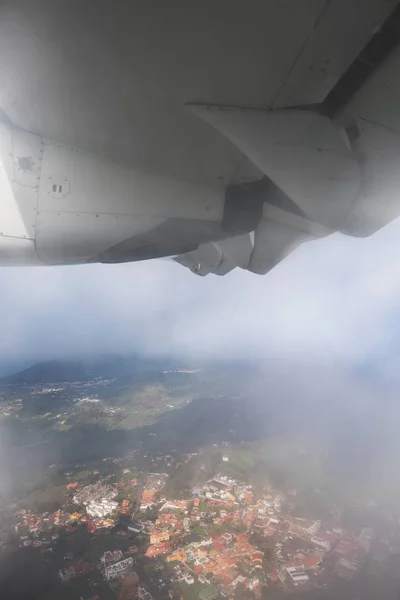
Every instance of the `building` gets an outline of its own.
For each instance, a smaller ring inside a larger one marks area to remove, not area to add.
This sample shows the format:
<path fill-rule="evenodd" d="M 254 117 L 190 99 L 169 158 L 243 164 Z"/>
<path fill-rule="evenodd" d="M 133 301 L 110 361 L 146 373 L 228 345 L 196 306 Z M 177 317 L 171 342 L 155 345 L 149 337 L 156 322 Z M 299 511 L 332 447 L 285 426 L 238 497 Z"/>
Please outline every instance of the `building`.
<path fill-rule="evenodd" d="M 141 501 L 141 505 L 147 505 L 152 503 L 157 493 L 157 490 L 153 489 L 146 489 L 142 492 Z"/>
<path fill-rule="evenodd" d="M 150 540 L 150 544 L 155 544 L 160 542 L 169 540 L 170 539 L 170 535 L 168 531 L 166 530 L 156 530 L 151 533 Z"/>
<path fill-rule="evenodd" d="M 141 524 L 135 523 L 131 523 L 133 524 L 128 525 L 127 530 L 136 533 L 141 533 L 144 528 Z"/>
<path fill-rule="evenodd" d="M 101 556 L 101 560 L 100 558 L 102 564 L 106 564 L 113 561 L 113 554 L 111 551 L 107 551 Z"/>
<path fill-rule="evenodd" d="M 59 570 L 59 576 L 62 582 L 68 581 L 78 576 L 83 574 L 88 573 L 93 570 L 94 566 L 84 561 L 80 561 L 66 568 Z"/>
<path fill-rule="evenodd" d="M 133 559 L 130 557 L 111 565 L 107 566 L 105 570 L 105 576 L 107 580 L 113 579 L 117 577 L 122 573 L 128 569 L 133 566 Z"/>
<path fill-rule="evenodd" d="M 107 485 L 100 481 L 95 484 L 87 485 L 74 495 L 73 500 L 74 503 L 87 505 L 91 502 L 100 502 L 103 500 L 110 500 L 116 496 L 118 493 Z"/>
<path fill-rule="evenodd" d="M 224 533 L 224 534 L 217 538 L 213 541 L 214 548 L 219 552 L 220 552 L 230 544 L 233 538 L 233 536 L 232 535 L 228 533 Z"/>
<path fill-rule="evenodd" d="M 344 579 L 353 579 L 356 575 L 359 569 L 359 565 L 354 561 L 350 561 L 344 558 L 340 558 L 337 563 L 335 569 L 336 574 L 340 577 Z"/>
<path fill-rule="evenodd" d="M 160 542 L 160 543 L 149 546 L 145 554 L 145 556 L 151 558 L 167 553 L 170 549 L 170 545 L 168 541 L 164 541 L 166 542 Z"/>
<path fill-rule="evenodd" d="M 213 542 L 214 547 L 218 552 L 222 552 L 225 547 L 226 544 L 225 543 L 221 538 L 216 538 Z"/>
<path fill-rule="evenodd" d="M 86 511 L 89 516 L 94 517 L 102 518 L 116 510 L 118 503 L 111 500 L 104 499 L 100 501 L 89 501 L 86 507 Z"/>
<path fill-rule="evenodd" d="M 309 581 L 309 578 L 302 567 L 289 567 L 285 569 L 295 585 Z"/>
<path fill-rule="evenodd" d="M 317 553 L 312 553 L 314 554 L 309 554 L 304 556 L 303 558 L 298 561 L 301 562 L 301 566 L 306 570 L 313 570 L 317 569 L 318 565 L 321 563 L 322 559 L 321 555 Z"/>
<path fill-rule="evenodd" d="M 59 576 L 62 582 L 64 582 L 68 581 L 72 579 L 76 576 L 76 573 L 74 567 L 70 566 L 70 567 L 62 569 L 59 570 Z"/>
<path fill-rule="evenodd" d="M 143 586 L 139 586 L 138 591 L 138 596 L 140 600 L 154 600 L 153 597 Z"/>
<path fill-rule="evenodd" d="M 252 566 L 261 568 L 263 563 L 263 553 L 260 551 L 256 551 L 251 554 L 251 558 Z"/>
<path fill-rule="evenodd" d="M 73 521 L 77 521 L 81 519 L 83 515 L 82 514 L 82 513 L 75 512 L 71 514 L 70 519 L 71 523 Z"/>
<path fill-rule="evenodd" d="M 329 552 L 331 548 L 331 545 L 329 541 L 320 537 L 319 537 L 313 536 L 310 541 L 315 545 L 320 548 L 324 549 L 327 552 Z"/>

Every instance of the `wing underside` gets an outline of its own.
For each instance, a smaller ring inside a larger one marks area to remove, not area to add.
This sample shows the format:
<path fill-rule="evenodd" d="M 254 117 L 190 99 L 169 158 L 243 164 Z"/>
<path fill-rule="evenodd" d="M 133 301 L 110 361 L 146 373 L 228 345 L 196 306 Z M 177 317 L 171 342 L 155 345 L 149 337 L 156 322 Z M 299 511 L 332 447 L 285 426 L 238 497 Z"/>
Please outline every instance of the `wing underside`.
<path fill-rule="evenodd" d="M 154 224 L 143 229 L 148 233 L 127 236 L 128 220 L 123 223 L 124 234 L 109 232 L 110 246 L 98 245 L 98 208 L 89 207 L 94 253 L 86 255 L 86 248 L 73 248 L 70 260 L 115 262 L 178 254 L 176 260 L 200 274 L 224 274 L 236 266 L 264 273 L 305 240 L 320 238 L 340 228 L 358 236 L 358 222 L 346 219 L 347 207 L 359 182 L 348 129 L 341 127 L 339 140 L 327 116 L 312 112 L 298 116 L 304 108 L 323 105 L 364 48 L 397 6 L 397 0 L 268 0 L 229 0 L 129 2 L 105 0 L 8 0 L 0 6 L 0 102 L 3 118 L 17 127 L 72 148 L 77 148 L 158 178 L 169 177 L 182 192 L 184 186 L 207 190 L 211 197 L 226 198 L 223 224 L 180 223 L 180 212 L 169 219 L 160 194 Z M 51 238 L 53 230 L 71 240 L 68 230 L 81 207 L 68 208 L 72 194 L 59 214 L 44 194 L 40 242 L 31 240 L 54 263 L 64 262 L 62 243 Z M 228 191 L 259 182 L 264 194 L 258 221 L 252 230 L 238 223 L 226 230 Z M 111 192 L 101 216 L 106 223 L 118 202 Z M 286 107 L 296 108 L 290 113 L 293 126 L 277 127 Z M 124 214 L 136 218 L 129 204 L 129 190 L 125 190 Z M 318 151 L 317 137 L 330 157 Z M 307 131 L 306 143 L 295 133 Z M 205 196 L 198 205 L 208 210 Z M 333 104 L 340 109 L 340 102 L 336 93 Z M 199 213 L 190 200 L 191 214 Z M 361 68 L 369 68 L 367 59 Z M 310 127 L 315 138 L 309 138 Z M 372 229 L 367 221 L 365 231 Z"/>

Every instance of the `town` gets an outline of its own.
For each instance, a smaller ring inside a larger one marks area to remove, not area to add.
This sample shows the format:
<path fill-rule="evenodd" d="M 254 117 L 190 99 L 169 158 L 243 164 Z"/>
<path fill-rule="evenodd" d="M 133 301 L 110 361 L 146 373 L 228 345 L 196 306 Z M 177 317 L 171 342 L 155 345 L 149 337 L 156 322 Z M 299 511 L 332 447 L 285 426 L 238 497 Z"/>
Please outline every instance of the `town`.
<path fill-rule="evenodd" d="M 0 516 L 0 545 L 2 553 L 23 552 L 39 553 L 50 569 L 54 570 L 61 585 L 74 591 L 82 600 L 104 600 L 111 598 L 149 600 L 163 598 L 213 600 L 217 598 L 265 598 L 272 592 L 313 589 L 330 585 L 337 580 L 351 581 L 366 573 L 381 573 L 391 565 L 395 569 L 399 566 L 400 538 L 396 527 L 389 532 L 378 527 L 361 527 L 354 531 L 343 526 L 337 513 L 326 521 L 300 516 L 297 509 L 297 489 L 279 489 L 266 480 L 256 487 L 218 471 L 205 482 L 194 486 L 187 498 L 173 498 L 168 492 L 169 474 L 140 471 L 124 466 L 123 461 L 114 460 L 118 466 L 114 475 L 106 474 L 97 469 L 90 471 L 90 484 L 74 481 L 74 472 L 66 473 L 65 502 L 58 510 L 41 512 L 32 508 L 15 505 Z M 171 465 L 172 458 L 168 455 L 163 463 Z"/>
<path fill-rule="evenodd" d="M 400 589 L 400 525 L 395 496 L 363 494 L 362 488 L 347 494 L 346 477 L 335 476 L 327 463 L 330 458 L 327 430 L 319 447 L 312 435 L 308 446 L 294 425 L 279 438 L 270 435 L 270 408 L 264 397 L 251 396 L 244 390 L 253 371 L 244 376 L 242 369 L 232 381 L 232 370 L 217 383 L 213 374 L 189 367 L 169 365 L 138 382 L 118 377 L 118 371 L 101 378 L 95 373 L 68 381 L 59 381 L 55 376 L 45 383 L 31 381 L 31 370 L 23 376 L 28 383 L 6 382 L 0 390 L 0 411 L 5 441 L 3 484 L 0 500 L 0 560 L 12 573 L 9 578 L 11 589 L 38 572 L 51 596 L 65 600 L 224 600 L 263 600 L 334 589 L 350 589 L 376 581 L 379 590 L 390 581 L 393 589 Z M 335 594 L 343 599 L 375 597 L 358 593 Z"/>

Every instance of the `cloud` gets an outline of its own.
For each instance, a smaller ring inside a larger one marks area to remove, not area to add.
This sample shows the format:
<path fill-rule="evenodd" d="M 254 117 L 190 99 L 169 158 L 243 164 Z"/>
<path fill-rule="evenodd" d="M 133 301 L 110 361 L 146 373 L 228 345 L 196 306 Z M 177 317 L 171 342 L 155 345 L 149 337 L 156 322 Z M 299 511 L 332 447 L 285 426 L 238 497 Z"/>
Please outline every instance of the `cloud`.
<path fill-rule="evenodd" d="M 222 278 L 211 276 L 199 278 L 173 262 L 158 261 L 130 264 L 0 270 L 0 312 L 2 319 L 0 342 L 0 358 L 1 362 L 26 361 L 99 352 L 122 352 L 135 350 L 197 357 L 246 356 L 269 360 L 275 357 L 325 362 L 356 364 L 396 347 L 399 330 L 397 319 L 400 302 L 400 220 L 369 239 L 357 239 L 336 235 L 326 239 L 305 244 L 263 278 L 238 269 Z"/>
<path fill-rule="evenodd" d="M 399 492 L 393 472 L 398 472 L 399 445 L 397 436 L 399 413 L 396 393 L 400 361 L 400 220 L 368 239 L 355 239 L 337 235 L 304 245 L 263 278 L 237 269 L 223 278 L 213 277 L 200 278 L 173 262 L 155 261 L 133 264 L 0 270 L 0 372 L 45 359 L 136 351 L 188 358 L 255 358 L 265 365 L 267 375 L 261 377 L 261 397 L 272 403 L 281 403 L 283 414 L 295 420 L 302 414 L 309 420 L 309 441 L 316 442 L 319 432 L 314 423 L 316 414 L 321 424 L 321 435 L 332 432 L 331 451 L 340 464 L 348 464 L 352 479 L 355 472 L 373 498 L 377 489 L 388 496 Z"/>

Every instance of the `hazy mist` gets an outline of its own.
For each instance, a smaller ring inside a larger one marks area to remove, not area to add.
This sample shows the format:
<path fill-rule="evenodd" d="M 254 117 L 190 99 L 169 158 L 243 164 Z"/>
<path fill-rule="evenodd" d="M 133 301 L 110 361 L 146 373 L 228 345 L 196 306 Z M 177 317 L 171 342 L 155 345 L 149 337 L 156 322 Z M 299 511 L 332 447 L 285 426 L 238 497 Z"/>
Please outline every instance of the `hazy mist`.
<path fill-rule="evenodd" d="M 369 239 L 355 239 L 338 235 L 304 245 L 263 278 L 238 269 L 223 278 L 212 276 L 200 278 L 171 261 L 153 261 L 126 265 L 0 269 L 0 307 L 2 318 L 0 341 L 0 362 L 3 371 L 13 366 L 61 356 L 77 356 L 102 352 L 138 352 L 193 357 L 233 356 L 259 359 L 263 363 L 274 359 L 352 366 L 369 363 L 386 378 L 396 376 L 399 359 L 399 328 L 397 324 L 400 301 L 400 269 L 398 258 L 400 247 L 400 220 Z"/>

